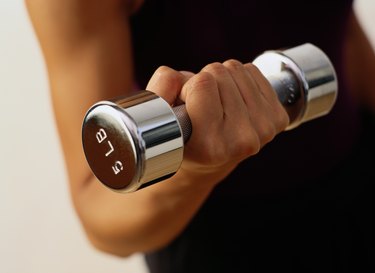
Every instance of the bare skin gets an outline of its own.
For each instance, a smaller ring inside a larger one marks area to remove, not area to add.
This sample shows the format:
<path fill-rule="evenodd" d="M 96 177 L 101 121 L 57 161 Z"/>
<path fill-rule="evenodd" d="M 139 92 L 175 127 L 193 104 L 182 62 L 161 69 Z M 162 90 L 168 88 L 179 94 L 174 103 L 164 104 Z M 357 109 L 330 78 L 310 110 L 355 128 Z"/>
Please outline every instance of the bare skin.
<path fill-rule="evenodd" d="M 365 33 L 356 17 L 353 13 L 349 24 L 346 44 L 345 59 L 347 71 L 346 75 L 353 91 L 355 96 L 361 104 L 370 109 L 375 113 L 375 79 L 374 75 L 375 67 L 375 56 L 374 51 Z"/>
<path fill-rule="evenodd" d="M 164 246 L 176 237 L 185 228 L 218 183 L 224 178 L 243 160 L 255 154 L 288 125 L 288 117 L 268 82 L 252 64 L 243 64 L 236 60 L 209 64 L 196 74 L 176 71 L 168 67 L 159 67 L 146 88 L 160 95 L 172 104 L 176 101 L 184 101 L 195 129 L 187 145 L 182 165 L 178 172 L 171 178 L 137 192 L 125 195 L 112 192 L 102 186 L 92 174 L 87 164 L 82 150 L 81 137 L 82 120 L 88 108 L 97 101 L 114 97 L 132 90 L 133 76 L 133 65 L 128 16 L 137 10 L 143 1 L 133 0 L 92 1 L 82 0 L 25 0 L 34 27 L 44 55 L 49 75 L 51 95 L 58 130 L 65 158 L 73 203 L 88 237 L 94 246 L 103 251 L 120 256 L 127 256 L 137 252 L 148 252 Z M 371 88 L 375 86 L 374 77 L 368 77 L 368 84 L 364 84 L 363 78 L 375 70 L 375 57 L 354 16 L 347 41 L 347 60 L 351 84 L 360 92 L 359 99 L 366 98 L 375 109 L 375 95 Z M 357 73 L 365 61 L 367 70 Z M 212 107 L 204 107 L 207 101 L 212 101 Z M 365 50 L 357 51 L 358 47 Z"/>

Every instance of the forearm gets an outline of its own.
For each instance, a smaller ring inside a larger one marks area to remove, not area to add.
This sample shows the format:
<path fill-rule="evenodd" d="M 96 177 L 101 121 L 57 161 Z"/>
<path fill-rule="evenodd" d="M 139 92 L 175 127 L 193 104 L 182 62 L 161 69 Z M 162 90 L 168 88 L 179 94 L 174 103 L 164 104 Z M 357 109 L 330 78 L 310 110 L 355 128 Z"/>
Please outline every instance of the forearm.
<path fill-rule="evenodd" d="M 101 9 L 101 4 L 113 2 L 78 0 L 55 1 L 47 0 L 30 0 L 28 5 L 32 20 L 39 38 L 47 64 L 55 115 L 67 167 L 73 200 L 76 210 L 89 238 L 99 249 L 117 255 L 126 256 L 135 252 L 146 252 L 155 250 L 169 243 L 185 228 L 207 198 L 216 184 L 232 171 L 240 161 L 258 152 L 260 148 L 273 139 L 276 134 L 284 130 L 288 123 L 287 114 L 279 102 L 275 93 L 268 82 L 254 66 L 242 64 L 234 59 L 221 64 L 217 63 L 209 64 L 186 82 L 178 71 L 163 72 L 167 77 L 158 76 L 157 84 L 150 89 L 159 94 L 172 93 L 174 98 L 178 98 L 182 93 L 194 128 L 199 128 L 194 130 L 187 144 L 181 168 L 171 179 L 130 194 L 119 194 L 106 189 L 95 179 L 88 166 L 82 150 L 81 135 L 82 121 L 87 110 L 94 102 L 123 94 L 131 89 L 133 76 L 132 67 L 130 33 L 126 12 L 122 12 L 117 6 L 110 5 L 107 9 Z M 88 12 L 80 6 L 74 6 L 77 2 L 95 6 L 98 3 L 97 9 L 90 7 Z M 206 107 L 206 101 L 213 101 L 211 107 Z M 175 81 L 172 85 L 169 80 Z"/>
<path fill-rule="evenodd" d="M 104 188 L 100 183 L 93 178 L 92 183 L 88 183 L 88 188 L 81 195 L 78 206 L 85 227 L 89 238 L 96 247 L 106 252 L 121 256 L 126 256 L 136 252 L 146 252 L 155 250 L 169 243 L 184 229 L 205 201 L 220 178 L 211 175 L 206 176 L 194 177 L 190 175 L 186 176 L 181 172 L 177 172 L 173 177 L 161 182 L 132 193 L 124 194 L 116 193 Z"/>
<path fill-rule="evenodd" d="M 67 167 L 73 201 L 77 212 L 90 240 L 99 248 L 107 252 L 125 256 L 138 251 L 148 251 L 162 246 L 174 238 L 187 224 L 207 197 L 212 188 L 207 181 L 202 181 L 201 186 L 190 187 L 190 178 L 177 175 L 167 181 L 135 193 L 124 195 L 115 193 L 103 187 L 90 172 L 83 154 L 81 145 L 81 124 L 86 111 L 95 102 L 117 96 L 132 89 L 132 65 L 129 28 L 124 10 L 117 4 L 122 1 L 111 1 L 116 4 L 109 4 L 105 1 L 77 1 L 69 0 L 63 1 L 31 0 L 26 3 L 43 52 L 47 66 L 54 112 Z"/>

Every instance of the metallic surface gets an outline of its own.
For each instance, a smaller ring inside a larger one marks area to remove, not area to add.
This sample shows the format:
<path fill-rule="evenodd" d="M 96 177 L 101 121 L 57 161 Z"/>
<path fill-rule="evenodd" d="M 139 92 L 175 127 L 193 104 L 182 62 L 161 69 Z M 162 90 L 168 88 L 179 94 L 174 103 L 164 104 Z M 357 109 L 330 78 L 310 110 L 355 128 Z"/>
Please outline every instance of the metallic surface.
<path fill-rule="evenodd" d="M 267 51 L 256 58 L 253 62 L 260 70 L 265 77 L 269 80 L 278 94 L 279 98 L 284 96 L 290 98 L 285 101 L 281 101 L 288 113 L 293 112 L 288 130 L 294 128 L 305 122 L 327 114 L 332 108 L 336 100 L 338 87 L 336 74 L 333 65 L 325 54 L 319 48 L 309 43 L 307 43 L 296 47 L 282 51 Z M 276 84 L 277 81 L 284 81 L 286 84 Z M 285 77 L 285 73 L 289 73 L 290 77 Z M 291 98 L 292 103 L 288 102 Z"/>
<path fill-rule="evenodd" d="M 119 99 L 114 102 L 106 101 L 95 104 L 87 113 L 83 124 L 82 135 L 85 154 L 88 162 L 93 172 L 100 181 L 109 188 L 125 192 L 136 190 L 143 184 L 159 178 L 174 172 L 178 169 L 182 161 L 184 144 L 180 126 L 170 106 L 163 99 L 148 91 L 143 91 L 135 95 Z"/>
<path fill-rule="evenodd" d="M 183 104 L 172 108 L 161 98 L 149 91 L 140 91 L 131 96 L 120 98 L 113 101 L 103 101 L 96 104 L 89 109 L 83 122 L 82 139 L 86 158 L 93 172 L 102 183 L 111 189 L 122 192 L 132 192 L 147 184 L 172 174 L 177 171 L 182 161 L 184 144 L 188 139 L 192 131 L 191 122 Z M 269 81 L 290 118 L 290 123 L 287 129 L 293 129 L 302 123 L 329 113 L 335 102 L 337 94 L 337 82 L 334 68 L 325 54 L 318 48 L 309 43 L 282 51 L 267 51 L 257 57 L 253 62 Z"/>

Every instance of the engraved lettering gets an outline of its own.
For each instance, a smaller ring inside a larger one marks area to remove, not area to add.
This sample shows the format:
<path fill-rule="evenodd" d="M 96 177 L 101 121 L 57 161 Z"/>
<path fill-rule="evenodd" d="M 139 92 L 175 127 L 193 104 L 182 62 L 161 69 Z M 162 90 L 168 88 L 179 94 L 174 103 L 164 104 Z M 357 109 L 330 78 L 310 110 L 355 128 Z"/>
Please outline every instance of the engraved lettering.
<path fill-rule="evenodd" d="M 108 146 L 109 144 L 110 149 L 105 155 L 107 158 L 114 150 L 114 149 L 110 141 L 108 141 Z"/>
<path fill-rule="evenodd" d="M 107 135 L 104 129 L 102 127 L 96 134 L 96 138 L 98 142 L 99 143 L 100 143 L 107 138 Z"/>
<path fill-rule="evenodd" d="M 120 161 L 116 161 L 114 165 L 115 166 L 112 166 L 113 171 L 115 175 L 116 175 L 122 171 L 123 169 L 123 165 Z"/>

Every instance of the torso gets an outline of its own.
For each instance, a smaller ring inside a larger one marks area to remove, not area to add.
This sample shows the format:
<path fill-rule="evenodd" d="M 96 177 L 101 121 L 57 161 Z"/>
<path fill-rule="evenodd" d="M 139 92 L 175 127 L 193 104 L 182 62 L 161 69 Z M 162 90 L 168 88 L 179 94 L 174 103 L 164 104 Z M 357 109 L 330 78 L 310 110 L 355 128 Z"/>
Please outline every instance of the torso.
<path fill-rule="evenodd" d="M 327 116 L 302 125 L 297 129 L 280 134 L 256 156 L 242 163 L 236 171 L 216 189 L 218 195 L 238 194 L 243 195 L 265 193 L 287 189 L 301 183 L 306 183 L 307 173 L 310 181 L 329 170 L 349 153 L 357 136 L 358 116 L 347 89 L 341 57 L 345 26 L 352 5 L 352 0 L 328 1 L 323 0 L 309 1 L 288 0 L 284 1 L 261 0 L 245 1 L 236 0 L 176 1 L 150 1 L 145 2 L 139 13 L 132 20 L 137 81 L 142 89 L 154 71 L 159 65 L 167 65 L 178 70 L 197 71 L 208 63 L 233 58 L 246 62 L 253 60 L 256 56 L 266 50 L 290 47 L 309 42 L 321 48 L 329 57 L 335 66 L 339 81 L 339 96 L 334 108 Z"/>
<path fill-rule="evenodd" d="M 153 71 L 160 65 L 167 65 L 178 70 L 198 71 L 207 63 L 234 58 L 246 63 L 265 50 L 290 47 L 309 42 L 319 47 L 328 55 L 335 67 L 339 82 L 338 100 L 330 114 L 304 124 L 293 130 L 282 133 L 262 149 L 260 153 L 246 160 L 224 181 L 219 185 L 190 224 L 179 237 L 163 249 L 146 255 L 150 272 L 157 273 L 206 272 L 273 272 L 282 268 L 292 272 L 320 271 L 325 268 L 337 268 L 348 263 L 346 253 L 355 257 L 353 265 L 363 264 L 360 259 L 366 260 L 365 247 L 352 249 L 349 245 L 339 245 L 343 241 L 340 234 L 349 238 L 358 232 L 349 227 L 349 218 L 356 216 L 343 209 L 348 202 L 359 211 L 365 210 L 358 200 L 341 196 L 351 196 L 352 186 L 349 182 L 344 185 L 332 176 L 333 170 L 346 160 L 358 139 L 360 122 L 358 110 L 350 96 L 345 79 L 345 71 L 342 63 L 343 43 L 346 22 L 351 11 L 352 0 L 337 0 L 333 1 L 319 0 L 311 1 L 289 0 L 282 1 L 262 0 L 241 1 L 237 0 L 188 0 L 184 1 L 168 0 L 146 0 L 140 12 L 132 18 L 136 70 L 136 77 L 140 88 L 144 88 Z"/>

